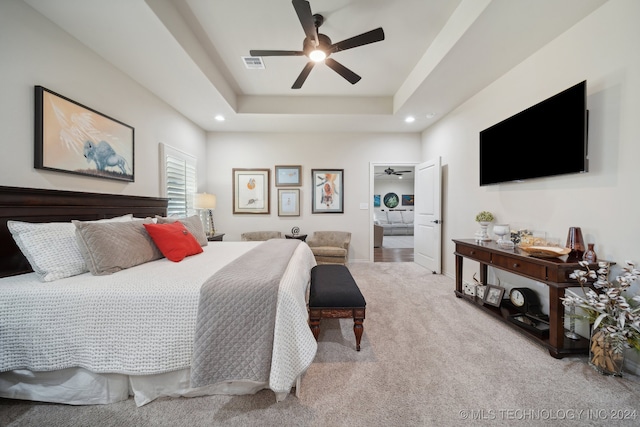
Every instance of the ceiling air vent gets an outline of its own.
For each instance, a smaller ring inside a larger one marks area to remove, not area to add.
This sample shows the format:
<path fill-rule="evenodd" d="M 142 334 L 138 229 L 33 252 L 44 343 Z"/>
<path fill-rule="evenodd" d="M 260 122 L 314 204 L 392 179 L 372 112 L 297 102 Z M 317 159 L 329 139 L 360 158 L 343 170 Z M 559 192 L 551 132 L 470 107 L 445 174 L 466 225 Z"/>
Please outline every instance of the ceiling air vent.
<path fill-rule="evenodd" d="M 265 66 L 262 57 L 248 56 L 243 56 L 242 59 L 247 69 L 265 69 Z"/>

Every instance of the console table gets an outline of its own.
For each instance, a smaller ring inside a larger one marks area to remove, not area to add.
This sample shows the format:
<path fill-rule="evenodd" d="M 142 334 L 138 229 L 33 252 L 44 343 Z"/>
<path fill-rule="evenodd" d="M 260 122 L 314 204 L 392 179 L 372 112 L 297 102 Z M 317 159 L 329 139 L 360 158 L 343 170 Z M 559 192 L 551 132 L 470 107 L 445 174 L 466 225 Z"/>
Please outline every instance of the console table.
<path fill-rule="evenodd" d="M 588 353 L 589 340 L 583 338 L 576 340 L 565 338 L 564 317 L 564 308 L 561 298 L 565 297 L 565 288 L 579 287 L 578 281 L 568 277 L 575 269 L 581 269 L 576 259 L 554 258 L 537 258 L 530 256 L 516 248 L 508 250 L 499 248 L 496 242 L 478 242 L 472 239 L 453 240 L 455 244 L 456 270 L 456 281 L 455 296 L 463 297 L 462 287 L 463 277 L 463 259 L 467 258 L 480 263 L 480 281 L 486 285 L 487 279 L 488 266 L 496 268 L 546 284 L 549 292 L 549 338 L 541 338 L 507 320 L 508 316 L 516 312 L 505 304 L 499 308 L 487 305 L 475 305 L 480 309 L 484 310 L 532 339 L 548 348 L 549 353 L 556 358 L 561 358 L 568 355 Z"/>

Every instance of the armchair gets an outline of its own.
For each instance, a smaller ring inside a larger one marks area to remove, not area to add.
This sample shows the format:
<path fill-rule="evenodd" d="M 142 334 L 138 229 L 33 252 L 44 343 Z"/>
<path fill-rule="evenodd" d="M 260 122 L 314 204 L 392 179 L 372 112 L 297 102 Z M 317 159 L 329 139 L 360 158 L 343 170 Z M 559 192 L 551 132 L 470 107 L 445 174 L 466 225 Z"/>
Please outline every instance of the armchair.
<path fill-rule="evenodd" d="M 374 224 L 374 248 L 378 248 L 382 247 L 383 243 L 384 229 L 381 225 Z"/>
<path fill-rule="evenodd" d="M 315 257 L 317 264 L 339 264 L 346 265 L 348 258 L 348 250 L 351 238 L 351 232 L 333 231 L 316 231 L 310 239 L 307 239 L 307 243 L 311 249 Z"/>

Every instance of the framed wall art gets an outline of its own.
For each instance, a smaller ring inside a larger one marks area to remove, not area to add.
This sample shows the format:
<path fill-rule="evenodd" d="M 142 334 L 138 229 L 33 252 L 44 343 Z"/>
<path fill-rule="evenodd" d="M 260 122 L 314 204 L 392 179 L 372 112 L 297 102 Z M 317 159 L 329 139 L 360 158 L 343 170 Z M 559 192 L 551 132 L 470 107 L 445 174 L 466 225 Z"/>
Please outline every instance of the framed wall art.
<path fill-rule="evenodd" d="M 270 169 L 245 169 L 235 168 L 232 170 L 233 176 L 233 214 L 270 214 Z"/>
<path fill-rule="evenodd" d="M 300 216 L 300 189 L 278 189 L 278 216 Z"/>
<path fill-rule="evenodd" d="M 275 183 L 276 187 L 285 186 L 301 186 L 301 166 L 291 166 L 275 165 Z"/>
<path fill-rule="evenodd" d="M 343 181 L 344 169 L 312 169 L 312 213 L 344 213 L 344 200 Z"/>
<path fill-rule="evenodd" d="M 374 207 L 380 207 L 381 205 L 381 195 L 378 194 L 373 196 Z"/>
<path fill-rule="evenodd" d="M 414 196 L 413 194 L 407 195 L 403 194 L 402 197 L 402 206 L 414 206 Z"/>
<path fill-rule="evenodd" d="M 392 209 L 396 208 L 399 204 L 400 199 L 399 198 L 397 194 L 392 192 L 388 192 L 390 193 L 385 194 L 383 200 L 384 205 L 388 208 Z"/>
<path fill-rule="evenodd" d="M 35 86 L 35 145 L 34 168 L 39 169 L 63 172 L 87 176 L 133 182 L 134 178 L 134 128 L 63 96 L 40 86 Z"/>

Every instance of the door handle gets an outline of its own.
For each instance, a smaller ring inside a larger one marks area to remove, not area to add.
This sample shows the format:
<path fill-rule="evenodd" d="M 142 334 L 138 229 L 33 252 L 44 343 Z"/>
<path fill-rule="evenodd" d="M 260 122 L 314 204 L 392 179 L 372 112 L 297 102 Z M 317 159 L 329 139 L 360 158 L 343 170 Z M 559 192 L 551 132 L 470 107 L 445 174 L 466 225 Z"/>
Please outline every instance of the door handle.
<path fill-rule="evenodd" d="M 440 224 L 440 220 L 436 220 L 438 219 L 431 221 L 431 222 L 436 224 Z"/>

